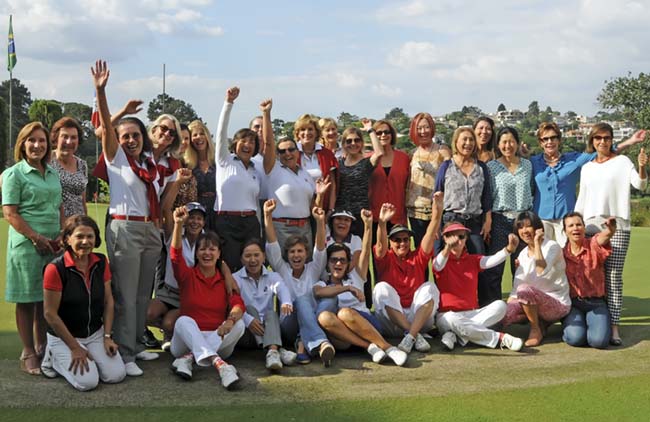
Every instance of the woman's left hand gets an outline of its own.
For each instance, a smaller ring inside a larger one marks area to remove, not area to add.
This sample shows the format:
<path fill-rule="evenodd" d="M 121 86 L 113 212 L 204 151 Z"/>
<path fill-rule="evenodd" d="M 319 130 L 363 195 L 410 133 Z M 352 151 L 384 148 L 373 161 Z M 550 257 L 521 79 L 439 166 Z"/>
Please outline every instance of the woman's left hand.
<path fill-rule="evenodd" d="M 638 157 L 638 163 L 640 167 L 643 167 L 647 165 L 648 161 L 648 156 L 645 152 L 645 148 L 643 146 L 640 150 Z"/>
<path fill-rule="evenodd" d="M 229 319 L 227 319 L 219 326 L 217 330 L 217 334 L 223 338 L 226 335 L 231 331 L 234 325 L 234 324 L 233 320 Z"/>
<path fill-rule="evenodd" d="M 485 242 L 487 243 L 491 242 L 490 241 L 491 221 L 489 220 L 487 218 L 483 224 L 482 229 L 480 233 L 482 235 Z"/>
<path fill-rule="evenodd" d="M 331 186 L 330 175 L 327 175 L 324 179 L 320 178 L 316 181 L 316 193 L 322 195 L 324 195 L 327 190 Z"/>
<path fill-rule="evenodd" d="M 284 316 L 285 315 L 290 315 L 292 312 L 293 314 L 293 306 L 290 304 L 282 304 L 280 310 L 280 314 Z"/>
<path fill-rule="evenodd" d="M 114 341 L 112 338 L 104 338 L 104 347 L 106 352 L 108 356 L 114 356 L 117 354 L 118 350 L 118 346 Z"/>

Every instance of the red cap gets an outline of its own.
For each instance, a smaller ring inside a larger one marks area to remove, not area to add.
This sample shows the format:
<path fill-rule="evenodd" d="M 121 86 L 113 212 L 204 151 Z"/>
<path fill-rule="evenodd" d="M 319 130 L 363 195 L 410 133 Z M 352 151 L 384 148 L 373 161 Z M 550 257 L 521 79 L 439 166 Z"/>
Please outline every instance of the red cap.
<path fill-rule="evenodd" d="M 469 232 L 472 231 L 460 223 L 454 223 L 444 228 L 442 235 L 452 232 L 461 230 Z"/>

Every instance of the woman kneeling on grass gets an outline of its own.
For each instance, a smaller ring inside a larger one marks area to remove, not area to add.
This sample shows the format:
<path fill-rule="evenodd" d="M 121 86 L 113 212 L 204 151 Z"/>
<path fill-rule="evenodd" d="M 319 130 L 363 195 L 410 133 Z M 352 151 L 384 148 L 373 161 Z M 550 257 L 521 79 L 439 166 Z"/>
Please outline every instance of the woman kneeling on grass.
<path fill-rule="evenodd" d="M 238 341 L 244 333 L 245 325 L 241 319 L 245 310 L 242 298 L 235 292 L 228 296 L 226 283 L 222 274 L 218 269 L 220 264 L 220 239 L 216 233 L 208 232 L 200 235 L 196 242 L 195 264 L 193 268 L 188 267 L 182 254 L 182 229 L 189 215 L 185 206 L 176 209 L 173 216 L 174 222 L 170 254 L 175 277 L 179 285 L 180 301 L 180 316 L 175 323 L 174 332 L 171 342 L 171 354 L 177 358 L 171 365 L 176 374 L 185 379 L 191 379 L 193 359 L 200 366 L 213 366 L 218 370 L 222 384 L 226 388 L 232 387 L 239 379 L 235 367 L 226 363 L 223 359 L 231 355 Z"/>
<path fill-rule="evenodd" d="M 344 349 L 353 345 L 365 348 L 372 357 L 373 362 L 380 363 L 388 356 L 399 366 L 403 366 L 407 359 L 407 354 L 401 350 L 387 342 L 380 333 L 381 325 L 366 306 L 363 290 L 368 269 L 372 239 L 372 212 L 364 209 L 360 212 L 364 225 L 364 233 L 362 243 L 362 248 L 357 267 L 350 271 L 351 257 L 350 249 L 342 243 L 333 243 L 327 249 L 329 279 L 315 284 L 313 288 L 314 296 L 319 299 L 326 298 L 336 298 L 338 307 L 336 312 L 325 310 L 318 315 L 318 321 L 327 333 L 336 340 L 337 347 Z"/>
<path fill-rule="evenodd" d="M 613 250 L 610 241 L 616 232 L 616 217 L 611 217 L 604 222 L 605 229 L 588 240 L 585 236 L 585 224 L 581 214 L 577 212 L 566 214 L 563 220 L 564 230 L 568 239 L 568 243 L 563 250 L 564 257 L 566 261 L 566 271 L 569 284 L 571 300 L 571 309 L 568 315 L 563 319 L 563 341 L 572 346 L 587 346 L 603 349 L 609 344 L 611 335 L 610 316 L 606 301 L 605 286 L 605 262 Z"/>
<path fill-rule="evenodd" d="M 99 247 L 101 243 L 98 226 L 90 217 L 79 215 L 68 217 L 64 224 L 63 241 L 66 247 L 65 253 L 46 266 L 44 274 L 44 306 L 45 318 L 48 324 L 47 346 L 40 371 L 48 378 L 53 378 L 60 374 L 77 390 L 86 391 L 94 389 L 100 380 L 107 383 L 119 383 L 126 377 L 125 367 L 111 334 L 114 312 L 114 302 L 111 289 L 111 273 L 105 255 L 93 253 L 93 248 Z"/>

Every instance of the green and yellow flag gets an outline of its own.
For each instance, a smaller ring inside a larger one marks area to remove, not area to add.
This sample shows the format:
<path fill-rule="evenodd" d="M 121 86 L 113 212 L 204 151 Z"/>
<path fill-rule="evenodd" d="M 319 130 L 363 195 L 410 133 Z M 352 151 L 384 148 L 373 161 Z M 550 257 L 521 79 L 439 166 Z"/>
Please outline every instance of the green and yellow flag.
<path fill-rule="evenodd" d="M 17 60 L 15 49 L 13 29 L 12 26 L 12 16 L 10 15 L 9 29 L 8 38 L 8 49 L 7 68 L 9 72 L 13 72 L 12 71 L 16 64 Z"/>

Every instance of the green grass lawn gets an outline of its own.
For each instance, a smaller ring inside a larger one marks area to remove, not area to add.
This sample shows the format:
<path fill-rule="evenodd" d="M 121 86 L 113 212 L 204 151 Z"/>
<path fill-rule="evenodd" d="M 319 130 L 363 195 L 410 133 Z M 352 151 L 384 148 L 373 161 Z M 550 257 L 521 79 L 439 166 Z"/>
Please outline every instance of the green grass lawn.
<path fill-rule="evenodd" d="M 95 420 L 213 420 L 217 418 L 229 420 L 433 420 L 647 420 L 650 409 L 650 295 L 645 258 L 650 239 L 650 229 L 633 229 L 632 243 L 626 264 L 622 332 L 624 347 L 602 351 L 568 347 L 560 341 L 560 325 L 552 326 L 543 346 L 520 353 L 471 347 L 443 352 L 438 339 L 434 339 L 432 353 L 412 353 L 406 368 L 372 364 L 364 353 L 339 353 L 331 368 L 325 369 L 315 362 L 306 366 L 285 368 L 280 375 L 269 374 L 263 367 L 263 353 L 259 351 L 236 352 L 231 361 L 240 371 L 243 383 L 236 392 L 224 392 L 211 368 L 196 369 L 192 382 L 183 382 L 169 373 L 170 355 L 163 355 L 158 361 L 142 363 L 146 375 L 112 386 L 100 385 L 97 390 L 87 393 L 77 393 L 61 379 L 53 380 L 27 376 L 18 370 L 19 341 L 15 328 L 13 305 L 0 301 L 0 406 L 4 408 L 0 420 L 68 420 L 91 417 Z M 102 227 L 105 206 L 90 205 L 90 216 L 98 216 Z M 6 222 L 0 219 L 0 245 L 6 245 Z M 526 327 L 514 326 L 513 334 L 526 336 Z M 0 291 L 4 291 L 4 271 L 0 271 Z M 5 252 L 2 248 L 0 267 L 4 268 Z M 504 292 L 511 287 L 504 280 Z"/>

